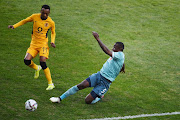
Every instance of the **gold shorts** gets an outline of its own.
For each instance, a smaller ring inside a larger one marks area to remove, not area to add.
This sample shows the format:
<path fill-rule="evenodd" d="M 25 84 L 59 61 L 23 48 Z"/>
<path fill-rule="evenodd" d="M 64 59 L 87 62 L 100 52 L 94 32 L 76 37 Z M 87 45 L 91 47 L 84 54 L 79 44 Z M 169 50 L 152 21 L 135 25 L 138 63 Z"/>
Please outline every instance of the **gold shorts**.
<path fill-rule="evenodd" d="M 38 52 L 39 54 L 39 56 L 43 56 L 47 58 L 45 59 L 48 59 L 49 53 L 49 47 L 36 47 L 30 46 L 27 50 L 27 52 L 25 52 L 31 54 L 33 58 L 37 56 Z"/>

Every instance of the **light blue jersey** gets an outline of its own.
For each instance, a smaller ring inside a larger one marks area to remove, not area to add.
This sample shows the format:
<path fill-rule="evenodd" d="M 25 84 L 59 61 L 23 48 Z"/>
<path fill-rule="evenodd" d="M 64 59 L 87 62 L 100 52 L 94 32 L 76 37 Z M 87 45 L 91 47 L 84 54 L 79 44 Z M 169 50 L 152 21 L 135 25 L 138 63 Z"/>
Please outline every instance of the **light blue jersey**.
<path fill-rule="evenodd" d="M 100 71 L 100 74 L 107 79 L 113 82 L 118 75 L 120 71 L 123 66 L 125 58 L 124 53 L 120 51 L 118 52 L 112 52 L 112 57 L 109 58 L 104 64 Z"/>

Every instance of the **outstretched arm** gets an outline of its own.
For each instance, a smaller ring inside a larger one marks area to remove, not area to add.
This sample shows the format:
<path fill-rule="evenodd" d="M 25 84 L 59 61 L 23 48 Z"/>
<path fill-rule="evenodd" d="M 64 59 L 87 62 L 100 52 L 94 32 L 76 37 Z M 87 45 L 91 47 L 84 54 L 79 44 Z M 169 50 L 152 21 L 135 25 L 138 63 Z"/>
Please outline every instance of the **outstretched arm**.
<path fill-rule="evenodd" d="M 107 48 L 102 42 L 99 37 L 98 33 L 97 33 L 93 31 L 92 33 L 94 37 L 97 41 L 99 45 L 105 53 L 112 57 L 112 51 Z"/>
<path fill-rule="evenodd" d="M 28 17 L 25 19 L 24 19 L 17 23 L 13 25 L 8 25 L 8 28 L 14 29 L 18 27 L 27 23 L 28 22 L 32 22 L 33 20 L 31 15 L 30 17 Z"/>

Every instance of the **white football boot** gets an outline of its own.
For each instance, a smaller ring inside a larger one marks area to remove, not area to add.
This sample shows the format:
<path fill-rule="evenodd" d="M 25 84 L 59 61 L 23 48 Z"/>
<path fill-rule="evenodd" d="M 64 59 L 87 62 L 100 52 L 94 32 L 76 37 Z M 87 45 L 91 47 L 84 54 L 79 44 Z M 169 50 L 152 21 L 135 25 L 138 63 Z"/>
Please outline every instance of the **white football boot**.
<path fill-rule="evenodd" d="M 50 100 L 51 102 L 56 103 L 60 103 L 60 98 L 58 97 L 51 97 Z"/>

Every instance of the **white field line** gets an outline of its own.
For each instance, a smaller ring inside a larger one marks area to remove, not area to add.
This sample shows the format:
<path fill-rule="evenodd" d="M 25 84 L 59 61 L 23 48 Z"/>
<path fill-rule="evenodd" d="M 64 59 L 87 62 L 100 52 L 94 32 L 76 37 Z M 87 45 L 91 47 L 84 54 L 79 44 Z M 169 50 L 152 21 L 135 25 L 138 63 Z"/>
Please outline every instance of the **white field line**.
<path fill-rule="evenodd" d="M 180 114 L 180 112 L 174 112 L 168 113 L 170 112 L 166 113 L 161 113 L 147 114 L 135 115 L 131 116 L 117 117 L 107 118 L 103 118 L 89 119 L 80 119 L 83 120 L 115 120 L 126 119 L 130 119 L 137 118 L 146 117 L 159 116 L 173 115 L 175 115 Z"/>

